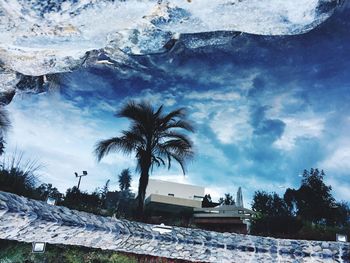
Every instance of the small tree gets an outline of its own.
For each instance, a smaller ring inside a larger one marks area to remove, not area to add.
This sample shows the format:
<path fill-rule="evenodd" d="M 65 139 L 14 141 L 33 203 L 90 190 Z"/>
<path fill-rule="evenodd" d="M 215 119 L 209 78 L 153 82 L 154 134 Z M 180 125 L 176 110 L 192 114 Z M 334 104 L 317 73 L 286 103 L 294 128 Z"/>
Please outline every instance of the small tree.
<path fill-rule="evenodd" d="M 124 169 L 119 176 L 118 182 L 119 180 L 119 187 L 121 191 L 128 191 L 131 185 L 132 175 L 131 177 L 130 170 L 128 169 Z"/>
<path fill-rule="evenodd" d="M 109 190 L 109 188 L 110 180 L 108 179 L 105 184 L 101 191 L 101 199 L 104 200 L 106 199 L 107 194 Z"/>
<path fill-rule="evenodd" d="M 223 198 L 222 196 L 219 200 L 219 203 L 222 205 L 235 205 L 235 201 L 232 195 L 228 193 L 225 193 L 225 197 Z"/>
<path fill-rule="evenodd" d="M 35 190 L 41 200 L 45 200 L 49 197 L 53 198 L 58 202 L 60 202 L 62 200 L 63 196 L 63 194 L 59 192 L 57 188 L 52 186 L 52 184 L 49 184 L 43 183 Z"/>

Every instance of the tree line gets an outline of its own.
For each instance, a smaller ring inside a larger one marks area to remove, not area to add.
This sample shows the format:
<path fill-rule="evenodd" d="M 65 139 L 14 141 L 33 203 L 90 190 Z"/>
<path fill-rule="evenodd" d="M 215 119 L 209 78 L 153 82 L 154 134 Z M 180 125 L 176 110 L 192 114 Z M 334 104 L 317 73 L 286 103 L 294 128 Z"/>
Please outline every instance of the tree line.
<path fill-rule="evenodd" d="M 309 171 L 304 169 L 300 187 L 297 189 L 288 188 L 282 197 L 275 193 L 269 193 L 265 191 L 257 191 L 254 195 L 252 204 L 252 208 L 257 214 L 252 223 L 251 230 L 253 234 L 283 237 L 325 240 L 334 240 L 336 231 L 337 232 L 350 234 L 350 211 L 349 204 L 343 201 L 336 201 L 332 194 L 332 187 L 324 183 L 325 171 L 312 168 Z"/>

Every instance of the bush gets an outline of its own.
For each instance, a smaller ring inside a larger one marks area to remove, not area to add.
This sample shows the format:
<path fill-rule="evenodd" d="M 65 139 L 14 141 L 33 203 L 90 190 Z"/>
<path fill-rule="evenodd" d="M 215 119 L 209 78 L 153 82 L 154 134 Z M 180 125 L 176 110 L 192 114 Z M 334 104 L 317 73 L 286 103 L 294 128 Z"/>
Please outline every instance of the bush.
<path fill-rule="evenodd" d="M 100 214 L 103 202 L 103 201 L 100 196 L 97 192 L 93 192 L 92 194 L 89 194 L 85 192 L 81 192 L 77 187 L 72 187 L 74 188 L 69 188 L 66 193 L 66 195 L 63 201 L 58 203 L 58 205 L 62 205 L 68 207 L 68 208 L 87 212 L 96 214 Z"/>
<path fill-rule="evenodd" d="M 0 165 L 0 190 L 3 191 L 12 193 L 30 198 L 36 198 L 35 187 L 37 183 L 37 173 L 41 167 L 36 161 L 29 160 L 23 161 L 23 153 L 18 154 L 15 152 L 12 156 L 8 157 L 4 156 L 2 162 Z"/>
<path fill-rule="evenodd" d="M 302 228 L 303 225 L 302 221 L 292 216 L 264 216 L 259 218 L 255 218 L 252 222 L 251 229 L 251 233 L 257 235 L 280 237 L 294 237 L 298 231 Z"/>

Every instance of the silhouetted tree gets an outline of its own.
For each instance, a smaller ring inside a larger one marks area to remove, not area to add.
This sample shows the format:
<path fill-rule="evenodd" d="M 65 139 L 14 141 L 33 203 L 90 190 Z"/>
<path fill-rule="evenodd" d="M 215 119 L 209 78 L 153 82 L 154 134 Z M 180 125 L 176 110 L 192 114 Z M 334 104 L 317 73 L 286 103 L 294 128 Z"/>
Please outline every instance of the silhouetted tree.
<path fill-rule="evenodd" d="M 235 201 L 232 195 L 228 193 L 225 193 L 225 197 L 221 197 L 219 200 L 219 203 L 222 205 L 234 205 L 235 203 Z"/>
<path fill-rule="evenodd" d="M 49 184 L 43 183 L 35 190 L 41 200 L 45 200 L 49 197 L 54 198 L 58 203 L 62 200 L 63 196 L 63 194 L 59 192 L 57 188 L 52 186 L 52 184 Z"/>
<path fill-rule="evenodd" d="M 288 206 L 284 200 L 275 193 L 270 194 L 266 192 L 262 191 L 256 191 L 253 198 L 252 209 L 257 213 L 252 222 L 251 231 L 254 234 L 272 235 L 281 234 L 294 234 L 299 231 L 302 226 L 302 222 L 297 219 L 298 218 L 293 217 Z"/>
<path fill-rule="evenodd" d="M 94 193 L 89 194 L 85 192 L 82 192 L 75 186 L 72 188 L 67 189 L 65 197 L 61 204 L 62 205 L 72 209 L 99 214 L 100 213 L 100 209 L 102 206 L 103 201 L 101 200 L 100 195 L 97 191 L 92 192 Z"/>
<path fill-rule="evenodd" d="M 210 194 L 206 194 L 203 199 L 202 202 L 202 207 L 214 207 L 218 205 L 218 203 L 213 202 Z"/>
<path fill-rule="evenodd" d="M 285 200 L 289 207 L 295 208 L 296 214 L 305 220 L 317 223 L 324 221 L 328 224 L 332 224 L 333 219 L 331 215 L 335 213 L 337 205 L 335 200 L 331 193 L 332 187 L 328 186 L 323 182 L 325 174 L 323 170 L 320 173 L 318 169 L 311 168 L 310 171 L 304 170 L 301 185 L 298 190 L 291 189 L 287 189 L 285 196 Z"/>
<path fill-rule="evenodd" d="M 128 169 L 124 169 L 119 176 L 118 180 L 119 182 L 119 186 L 121 191 L 128 191 L 131 185 L 131 178 L 130 170 Z"/>
<path fill-rule="evenodd" d="M 192 143 L 186 135 L 177 131 L 180 129 L 193 132 L 192 125 L 184 119 L 186 115 L 184 109 L 175 110 L 166 115 L 163 111 L 163 105 L 156 110 L 149 104 L 144 102 L 138 103 L 131 101 L 122 107 L 122 109 L 115 115 L 118 117 L 124 117 L 132 121 L 129 130 L 123 131 L 121 136 L 100 141 L 96 144 L 95 151 L 98 160 L 100 160 L 112 151 L 120 151 L 126 154 L 134 153 L 137 160 L 137 169 L 140 173 L 140 177 L 138 191 L 138 208 L 140 215 L 143 214 L 145 194 L 150 172 L 154 166 L 158 166 L 166 165 L 170 169 L 172 159 L 179 163 L 185 174 L 185 161 L 193 155 L 192 148 Z"/>
<path fill-rule="evenodd" d="M 109 188 L 110 180 L 108 179 L 105 184 L 101 191 L 101 199 L 104 200 L 106 199 L 107 193 L 109 190 Z"/>
<path fill-rule="evenodd" d="M 253 211 L 257 212 L 265 216 L 287 216 L 291 215 L 289 208 L 284 200 L 275 193 L 270 194 L 266 192 L 262 191 L 258 191 L 254 194 L 252 206 Z"/>

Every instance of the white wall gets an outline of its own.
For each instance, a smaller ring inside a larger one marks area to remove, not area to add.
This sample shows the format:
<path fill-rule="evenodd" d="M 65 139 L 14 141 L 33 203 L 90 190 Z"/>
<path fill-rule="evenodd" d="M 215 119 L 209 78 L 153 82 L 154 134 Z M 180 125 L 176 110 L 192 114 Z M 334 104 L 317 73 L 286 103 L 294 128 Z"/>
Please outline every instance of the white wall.
<path fill-rule="evenodd" d="M 175 197 L 194 200 L 202 200 L 202 198 L 194 198 L 194 196 L 203 197 L 204 197 L 205 190 L 204 187 L 177 183 L 158 180 L 153 179 L 149 179 L 148 188 L 147 186 L 146 193 L 146 199 L 150 194 L 155 194 L 169 196 L 169 194 L 173 194 L 174 196 Z"/>

